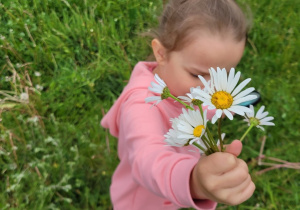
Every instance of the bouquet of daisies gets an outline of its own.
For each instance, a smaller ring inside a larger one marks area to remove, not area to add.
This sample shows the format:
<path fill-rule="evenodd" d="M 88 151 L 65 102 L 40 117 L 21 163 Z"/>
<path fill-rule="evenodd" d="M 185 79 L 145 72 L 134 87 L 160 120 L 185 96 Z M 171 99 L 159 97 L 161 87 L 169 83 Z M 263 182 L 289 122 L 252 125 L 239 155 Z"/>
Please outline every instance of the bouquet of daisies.
<path fill-rule="evenodd" d="M 180 96 L 176 97 L 170 93 L 169 89 L 163 80 L 156 74 L 154 78 L 157 83 L 151 81 L 150 91 L 160 94 L 159 96 L 153 96 L 145 99 L 146 103 L 152 102 L 156 105 L 163 100 L 170 97 L 184 106 L 181 113 L 177 118 L 171 119 L 172 127 L 165 135 L 165 140 L 168 145 L 180 147 L 188 145 L 193 145 L 199 148 L 200 152 L 207 155 L 224 150 L 223 142 L 225 134 L 221 134 L 221 126 L 223 117 L 228 117 L 231 121 L 234 117 L 233 113 L 240 115 L 245 117 L 244 121 L 248 122 L 249 127 L 240 140 L 242 141 L 253 127 L 257 127 L 263 130 L 263 125 L 271 126 L 275 124 L 270 122 L 275 118 L 268 116 L 268 112 L 264 112 L 264 106 L 261 107 L 255 115 L 252 104 L 249 108 L 241 105 L 243 103 L 255 99 L 256 95 L 251 94 L 254 90 L 253 86 L 244 90 L 242 89 L 252 80 L 249 78 L 238 84 L 241 73 L 239 72 L 235 73 L 235 69 L 232 67 L 228 74 L 225 68 L 216 70 L 210 67 L 209 71 L 211 80 L 207 82 L 202 76 L 198 76 L 205 88 L 196 87 L 192 87 L 186 96 Z M 202 106 L 207 106 L 208 110 L 216 110 L 214 115 L 211 120 L 211 124 L 215 124 L 218 120 L 218 140 L 215 140 L 207 125 L 209 121 L 207 118 L 207 109 L 203 111 Z"/>

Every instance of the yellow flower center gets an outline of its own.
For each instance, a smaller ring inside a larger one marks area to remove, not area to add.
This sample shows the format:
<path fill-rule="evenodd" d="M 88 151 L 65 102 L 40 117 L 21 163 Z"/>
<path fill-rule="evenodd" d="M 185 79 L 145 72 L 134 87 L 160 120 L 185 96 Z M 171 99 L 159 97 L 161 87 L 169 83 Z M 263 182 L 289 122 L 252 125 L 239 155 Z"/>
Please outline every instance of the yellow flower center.
<path fill-rule="evenodd" d="M 260 121 L 256 118 L 255 117 L 251 117 L 250 119 L 249 117 L 250 124 L 253 124 L 255 126 L 260 125 Z"/>
<path fill-rule="evenodd" d="M 200 137 L 202 133 L 202 130 L 205 128 L 204 125 L 198 125 L 198 126 L 194 128 L 193 135 L 196 137 Z"/>
<path fill-rule="evenodd" d="M 218 109 L 226 109 L 230 107 L 232 105 L 233 101 L 233 97 L 228 93 L 224 91 L 219 91 L 215 93 L 212 96 L 211 101 L 214 106 Z"/>

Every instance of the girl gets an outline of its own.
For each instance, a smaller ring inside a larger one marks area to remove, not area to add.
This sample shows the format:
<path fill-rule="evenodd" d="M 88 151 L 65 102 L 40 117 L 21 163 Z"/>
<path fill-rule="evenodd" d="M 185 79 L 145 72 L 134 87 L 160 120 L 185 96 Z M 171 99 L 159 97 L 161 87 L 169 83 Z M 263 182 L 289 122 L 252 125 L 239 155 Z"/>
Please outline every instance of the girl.
<path fill-rule="evenodd" d="M 213 67 L 219 67 L 229 69 L 237 65 L 243 55 L 247 30 L 247 21 L 241 10 L 233 0 L 172 0 L 166 6 L 161 18 L 160 25 L 152 42 L 152 47 L 156 62 L 140 62 L 135 66 L 128 84 L 124 89 L 121 95 L 101 122 L 102 126 L 110 129 L 110 133 L 118 138 L 118 153 L 120 162 L 112 178 L 111 193 L 111 199 L 115 210 L 141 210 L 177 209 L 183 207 L 192 207 L 196 209 L 215 209 L 217 202 L 232 205 L 236 205 L 248 199 L 253 194 L 255 187 L 248 172 L 248 168 L 245 162 L 237 158 L 242 148 L 240 141 L 235 141 L 227 146 L 226 152 L 220 152 L 207 156 L 200 157 L 199 152 L 191 152 L 193 146 L 179 147 L 166 146 L 164 136 L 171 126 L 170 119 L 178 116 L 181 112 L 182 106 L 168 99 L 164 100 L 155 107 L 145 103 L 145 98 L 155 95 L 147 90 L 154 78 L 154 74 L 158 74 L 165 82 L 174 96 L 182 96 L 189 92 L 190 87 L 203 86 L 196 75 L 201 75 L 209 79 L 208 68 Z M 210 117 L 214 114 L 210 109 Z"/>

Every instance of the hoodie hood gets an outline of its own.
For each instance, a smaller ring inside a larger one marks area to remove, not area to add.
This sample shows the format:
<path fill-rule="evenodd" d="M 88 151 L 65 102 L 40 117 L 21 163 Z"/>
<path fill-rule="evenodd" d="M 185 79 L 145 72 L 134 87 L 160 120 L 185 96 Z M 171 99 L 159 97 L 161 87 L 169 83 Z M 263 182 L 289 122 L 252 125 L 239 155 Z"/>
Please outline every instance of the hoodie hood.
<path fill-rule="evenodd" d="M 157 66 L 157 62 L 139 62 L 134 68 L 130 78 L 129 82 L 125 87 L 122 92 L 119 98 L 116 100 L 114 104 L 104 117 L 102 118 L 101 122 L 101 126 L 102 126 L 109 129 L 111 134 L 116 137 L 118 137 L 119 131 L 119 116 L 120 116 L 119 112 L 122 105 L 128 98 L 132 93 L 133 92 L 139 89 L 148 89 L 150 82 L 154 80 L 154 76 L 152 72 L 155 67 Z"/>

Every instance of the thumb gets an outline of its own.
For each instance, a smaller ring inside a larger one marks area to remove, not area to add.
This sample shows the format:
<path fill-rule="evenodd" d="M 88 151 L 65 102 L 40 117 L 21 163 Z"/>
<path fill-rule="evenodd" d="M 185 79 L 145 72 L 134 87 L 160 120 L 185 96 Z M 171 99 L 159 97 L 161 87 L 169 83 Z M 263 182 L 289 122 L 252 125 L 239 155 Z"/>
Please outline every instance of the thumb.
<path fill-rule="evenodd" d="M 226 147 L 225 152 L 230 153 L 236 156 L 239 156 L 242 150 L 242 145 L 241 141 L 237 140 L 234 140 L 231 144 L 224 146 Z"/>

